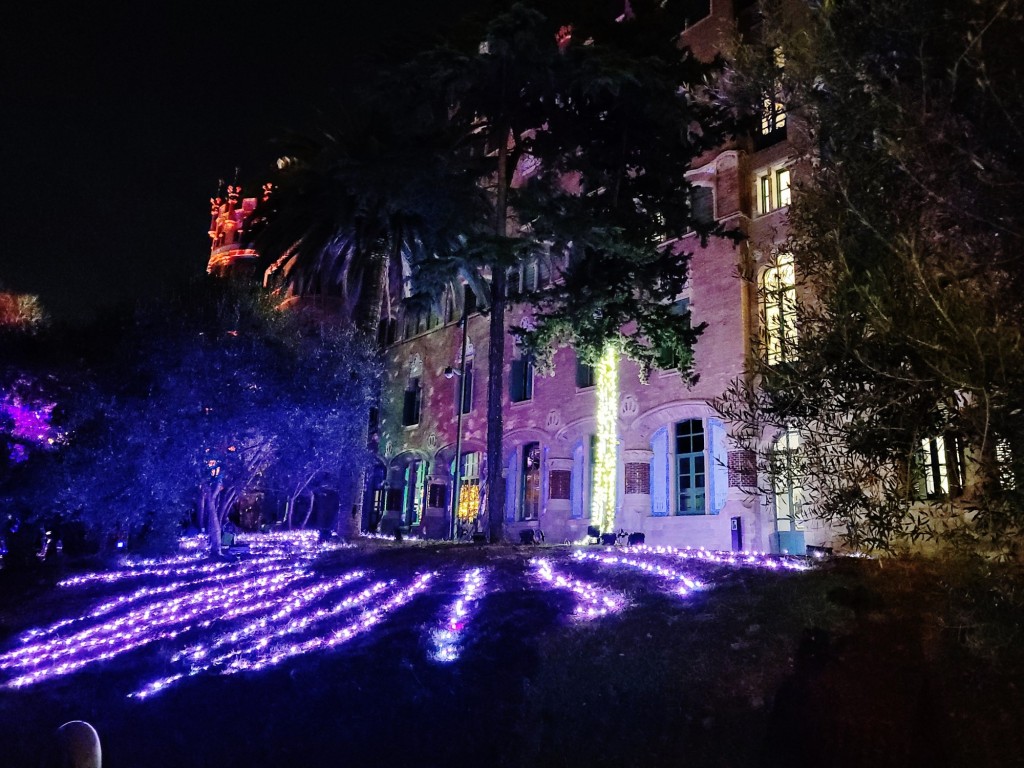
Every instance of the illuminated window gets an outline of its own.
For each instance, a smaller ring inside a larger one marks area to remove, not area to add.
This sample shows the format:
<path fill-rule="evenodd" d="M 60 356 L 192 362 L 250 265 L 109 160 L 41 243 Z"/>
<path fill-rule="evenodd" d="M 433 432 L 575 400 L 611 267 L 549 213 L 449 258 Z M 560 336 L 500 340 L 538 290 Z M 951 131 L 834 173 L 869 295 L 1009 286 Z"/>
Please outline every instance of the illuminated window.
<path fill-rule="evenodd" d="M 460 489 L 457 514 L 460 521 L 464 523 L 471 523 L 477 518 L 480 502 L 480 464 L 481 454 L 477 452 L 463 454 L 462 461 L 462 475 L 460 483 Z"/>
<path fill-rule="evenodd" d="M 677 497 L 676 515 L 701 515 L 706 513 L 706 492 L 705 441 L 703 425 L 701 419 L 691 419 L 677 423 L 675 428 L 676 440 Z"/>
<path fill-rule="evenodd" d="M 524 445 L 521 479 L 521 503 L 519 520 L 536 520 L 539 516 L 541 475 L 540 467 L 541 455 L 539 443 L 534 442 Z"/>
<path fill-rule="evenodd" d="M 792 254 L 785 253 L 779 255 L 775 264 L 764 271 L 762 278 L 763 315 L 763 328 L 766 357 L 769 366 L 795 359 L 797 339 L 796 310 L 796 292 L 795 269 Z"/>
<path fill-rule="evenodd" d="M 509 379 L 510 395 L 511 402 L 520 402 L 531 400 L 533 395 L 533 378 L 534 368 L 532 359 L 528 357 L 522 357 L 512 361 Z"/>
<path fill-rule="evenodd" d="M 1004 438 L 998 438 L 996 444 L 995 451 L 1000 487 L 1004 490 L 1015 490 L 1017 486 L 1016 474 L 1013 459 L 1013 452 L 1009 441 Z"/>
<path fill-rule="evenodd" d="M 775 516 L 775 531 L 801 530 L 800 514 L 802 503 L 802 490 L 799 479 L 799 435 L 794 429 L 788 429 L 780 435 L 773 445 L 769 457 Z"/>
<path fill-rule="evenodd" d="M 937 436 L 921 440 L 917 456 L 917 464 L 919 472 L 918 497 L 932 499 L 944 498 L 959 492 L 963 486 L 962 467 L 963 469 L 962 450 L 959 439 L 951 436 Z"/>
<path fill-rule="evenodd" d="M 787 206 L 791 205 L 791 174 L 788 168 L 773 167 L 763 170 L 756 175 L 756 193 L 757 207 L 756 214 L 762 215 Z"/>

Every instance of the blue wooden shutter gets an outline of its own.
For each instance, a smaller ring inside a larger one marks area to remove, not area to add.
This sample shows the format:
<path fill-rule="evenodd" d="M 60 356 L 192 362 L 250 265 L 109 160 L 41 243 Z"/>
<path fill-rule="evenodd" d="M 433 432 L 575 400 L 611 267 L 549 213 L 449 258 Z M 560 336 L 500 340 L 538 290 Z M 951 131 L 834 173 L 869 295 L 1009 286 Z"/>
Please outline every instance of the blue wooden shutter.
<path fill-rule="evenodd" d="M 728 453 L 727 434 L 724 424 L 720 419 L 708 419 L 709 445 L 709 458 L 711 465 L 708 475 L 710 484 L 710 514 L 717 514 L 721 512 L 725 505 L 728 492 Z"/>
<path fill-rule="evenodd" d="M 518 450 L 513 452 L 509 460 L 507 471 L 505 490 L 505 519 L 509 522 L 514 522 L 515 518 L 515 506 L 517 490 L 520 480 L 518 468 L 519 464 L 518 459 Z"/>
<path fill-rule="evenodd" d="M 653 453 L 650 476 L 651 512 L 652 516 L 666 516 L 670 514 L 669 503 L 670 476 L 672 457 L 669 448 L 669 427 L 662 427 L 652 436 L 651 445 Z"/>
<path fill-rule="evenodd" d="M 577 444 L 574 450 L 571 484 L 571 514 L 572 518 L 579 519 L 584 517 L 584 473 L 585 469 L 584 460 L 584 450 L 582 444 Z"/>

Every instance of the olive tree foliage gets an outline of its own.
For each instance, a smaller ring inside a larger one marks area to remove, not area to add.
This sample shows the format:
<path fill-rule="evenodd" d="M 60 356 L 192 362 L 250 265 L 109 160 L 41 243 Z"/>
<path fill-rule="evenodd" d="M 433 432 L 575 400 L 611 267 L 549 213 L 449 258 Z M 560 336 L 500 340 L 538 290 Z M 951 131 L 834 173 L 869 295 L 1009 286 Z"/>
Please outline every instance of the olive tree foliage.
<path fill-rule="evenodd" d="M 194 512 L 209 535 L 212 553 L 219 552 L 221 527 L 246 491 L 277 486 L 286 488 L 357 469 L 369 459 L 362 436 L 379 377 L 379 364 L 371 347 L 354 330 L 310 320 L 305 315 L 275 311 L 267 294 L 223 281 L 204 279 L 168 300 L 134 308 L 111 332 L 108 350 L 91 359 L 87 379 L 61 406 L 75 415 L 66 437 L 67 446 L 52 456 L 48 467 L 16 491 L 15 502 L 44 504 L 59 518 L 79 521 L 105 542 L 116 534 L 133 545 L 171 539 Z"/>
<path fill-rule="evenodd" d="M 769 486 L 781 470 L 775 438 L 788 429 L 800 436 L 798 459 L 781 463 L 802 487 L 806 509 L 844 530 L 851 546 L 890 551 L 922 538 L 1016 558 L 1024 554 L 1021 470 L 1024 453 L 1024 265 L 1020 257 L 1024 228 L 1020 198 L 1024 188 L 1024 64 L 1016 51 L 1024 34 L 1024 5 L 1018 0 L 957 2 L 845 0 L 814 5 L 768 5 L 759 44 L 740 49 L 731 86 L 724 95 L 735 107 L 753 114 L 767 93 L 783 102 L 790 113 L 790 137 L 801 159 L 785 249 L 793 254 L 798 277 L 797 346 L 784 362 L 768 365 L 763 357 L 715 404 L 722 414 L 742 426 L 736 437 L 758 455 Z M 925 498 L 921 442 L 941 436 L 945 440 L 949 491 Z"/>

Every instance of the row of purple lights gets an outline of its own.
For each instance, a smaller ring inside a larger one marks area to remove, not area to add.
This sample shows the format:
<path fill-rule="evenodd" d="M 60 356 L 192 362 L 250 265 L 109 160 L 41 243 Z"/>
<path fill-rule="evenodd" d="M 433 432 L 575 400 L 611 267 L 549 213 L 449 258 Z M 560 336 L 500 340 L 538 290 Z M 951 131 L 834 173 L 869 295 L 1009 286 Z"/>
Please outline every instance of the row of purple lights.
<path fill-rule="evenodd" d="M 755 567 L 773 570 L 783 570 L 806 571 L 813 567 L 805 559 L 793 556 L 772 555 L 767 553 L 747 551 L 739 552 L 709 550 L 702 548 L 680 548 L 665 546 L 639 545 L 622 549 L 628 553 L 669 556 L 677 559 L 694 560 L 718 565 Z"/>
<path fill-rule="evenodd" d="M 267 653 L 280 646 L 284 638 L 300 634 L 328 620 L 367 605 L 389 588 L 394 589 L 394 582 L 379 581 L 354 594 L 349 595 L 329 608 L 318 608 L 300 614 L 300 609 L 316 598 L 349 584 L 362 576 L 362 572 L 352 572 L 341 576 L 324 585 L 319 596 L 313 591 L 304 591 L 305 601 L 292 597 L 287 604 L 268 616 L 263 616 L 238 629 L 219 637 L 207 644 L 194 644 L 176 653 L 171 662 L 186 661 L 191 665 L 188 670 L 152 681 L 130 695 L 137 698 L 145 698 L 161 691 L 182 679 L 210 671 L 229 672 L 226 665 L 241 657 L 252 657 Z M 255 636 L 255 640 L 210 658 L 210 653 Z"/>
<path fill-rule="evenodd" d="M 609 553 L 598 553 L 576 550 L 572 556 L 578 561 L 590 561 L 609 566 L 624 566 L 640 570 L 669 581 L 674 582 L 673 591 L 680 596 L 688 596 L 694 591 L 702 589 L 706 586 L 699 580 L 690 575 L 651 560 L 628 556 Z"/>
<path fill-rule="evenodd" d="M 156 641 L 175 638 L 195 628 L 207 628 L 216 620 L 226 621 L 267 608 L 274 603 L 272 597 L 298 580 L 308 576 L 307 572 L 301 570 L 257 576 L 235 585 L 210 587 L 163 603 L 141 607 L 119 617 L 66 637 L 23 646 L 0 657 L 0 670 L 31 670 L 7 682 L 8 687 L 18 688 L 68 674 L 94 663 L 108 660 Z"/>
<path fill-rule="evenodd" d="M 253 652 L 236 656 L 227 666 L 223 673 L 230 674 L 245 671 L 260 671 L 276 666 L 289 659 L 315 651 L 321 651 L 333 649 L 349 641 L 383 621 L 390 612 L 406 604 L 427 590 L 431 581 L 437 575 L 432 572 L 417 576 L 411 583 L 395 592 L 384 601 L 371 605 L 351 621 L 326 633 L 299 642 L 267 648 L 265 653 L 262 647 Z"/>
<path fill-rule="evenodd" d="M 627 605 L 623 595 L 590 582 L 567 576 L 555 570 L 547 559 L 535 558 L 530 561 L 534 569 L 534 575 L 543 582 L 554 588 L 568 590 L 576 596 L 575 617 L 584 620 L 600 618 L 622 610 Z"/>
<path fill-rule="evenodd" d="M 486 583 L 486 576 L 484 570 L 478 567 L 470 570 L 463 574 L 459 593 L 455 601 L 449 605 L 441 625 L 431 632 L 431 651 L 430 656 L 433 660 L 443 663 L 449 663 L 458 659 L 462 649 L 462 640 L 465 630 L 478 603 L 483 596 Z"/>
<path fill-rule="evenodd" d="M 336 648 L 384 621 L 388 614 L 431 588 L 435 573 L 422 574 L 400 587 L 396 581 L 379 581 L 325 608 L 322 601 L 366 576 L 365 571 L 352 571 L 330 579 L 320 578 L 307 567 L 318 554 L 337 547 L 323 544 L 315 532 L 263 534 L 250 540 L 251 557 L 234 562 L 195 563 L 199 536 L 182 543 L 183 554 L 167 560 L 126 562 L 113 574 L 92 574 L 62 583 L 65 587 L 94 582 L 117 585 L 122 579 L 150 576 L 157 578 L 188 576 L 169 583 L 151 584 L 96 605 L 87 614 L 24 633 L 21 646 L 0 655 L 0 669 L 13 675 L 2 685 L 15 689 L 69 674 L 160 640 L 188 640 L 169 661 L 188 667 L 148 683 L 131 695 L 144 699 L 186 678 L 205 672 L 224 674 L 267 669 L 304 654 Z M 812 567 L 800 559 L 747 553 L 642 546 L 611 550 L 579 550 L 572 555 L 576 561 L 636 569 L 671 583 L 674 592 L 684 596 L 704 586 L 699 580 L 668 565 L 668 558 L 723 565 L 802 570 Z M 466 630 L 486 591 L 486 571 L 477 567 L 462 573 L 457 597 L 448 604 L 431 636 L 430 658 L 444 664 L 460 657 Z M 548 560 L 536 559 L 530 561 L 536 578 L 549 587 L 571 591 L 577 597 L 573 617 L 586 621 L 623 610 L 627 604 L 622 594 L 557 571 Z M 63 634 L 72 624 L 91 622 L 89 626 L 69 635 Z"/>
<path fill-rule="evenodd" d="M 44 628 L 32 629 L 22 635 L 21 640 L 25 642 L 56 633 L 74 624 L 101 617 L 121 608 L 151 597 L 169 594 L 197 586 L 219 582 L 232 582 L 256 572 L 265 574 L 294 567 L 295 563 L 281 558 L 248 560 L 238 563 L 233 570 L 224 570 L 192 580 L 175 581 L 165 584 L 143 587 L 100 604 L 84 616 L 62 620 Z"/>
<path fill-rule="evenodd" d="M 95 582 L 107 584 L 144 577 L 186 576 L 207 574 L 229 569 L 236 565 L 235 561 L 199 562 L 208 557 L 206 553 L 187 551 L 182 554 L 158 560 L 126 561 L 122 568 L 111 571 L 96 571 L 63 580 L 58 585 L 62 587 L 72 587 Z M 239 539 L 239 543 L 248 545 L 250 558 L 244 562 L 257 566 L 285 558 L 300 557 L 310 561 L 323 553 L 352 546 L 344 543 L 321 543 L 317 532 L 298 531 L 251 534 Z M 181 544 L 187 550 L 193 549 L 192 544 L 197 537 L 190 537 Z"/>

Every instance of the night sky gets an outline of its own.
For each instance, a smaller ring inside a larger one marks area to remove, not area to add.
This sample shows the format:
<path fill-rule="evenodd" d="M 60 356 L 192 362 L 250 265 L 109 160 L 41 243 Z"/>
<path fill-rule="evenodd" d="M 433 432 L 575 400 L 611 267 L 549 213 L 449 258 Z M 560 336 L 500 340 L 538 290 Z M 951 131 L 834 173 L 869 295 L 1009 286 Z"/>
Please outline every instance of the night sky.
<path fill-rule="evenodd" d="M 3 183 L 0 210 L 0 285 L 41 296 L 44 306 L 57 318 L 82 319 L 127 297 L 151 295 L 179 277 L 203 272 L 208 252 L 209 201 L 220 179 L 231 180 L 238 166 L 243 179 L 266 179 L 276 155 L 273 141 L 291 130 L 306 131 L 329 120 L 352 85 L 383 60 L 437 40 L 449 23 L 480 5 L 469 0 L 374 0 L 365 4 L 342 0 L 332 4 L 277 3 L 273 11 L 260 10 L 259 4 L 212 3 L 200 14 L 180 3 L 137 4 L 113 11 L 106 3 L 71 5 L 72 11 L 8 9 L 0 29 L 0 174 Z"/>

